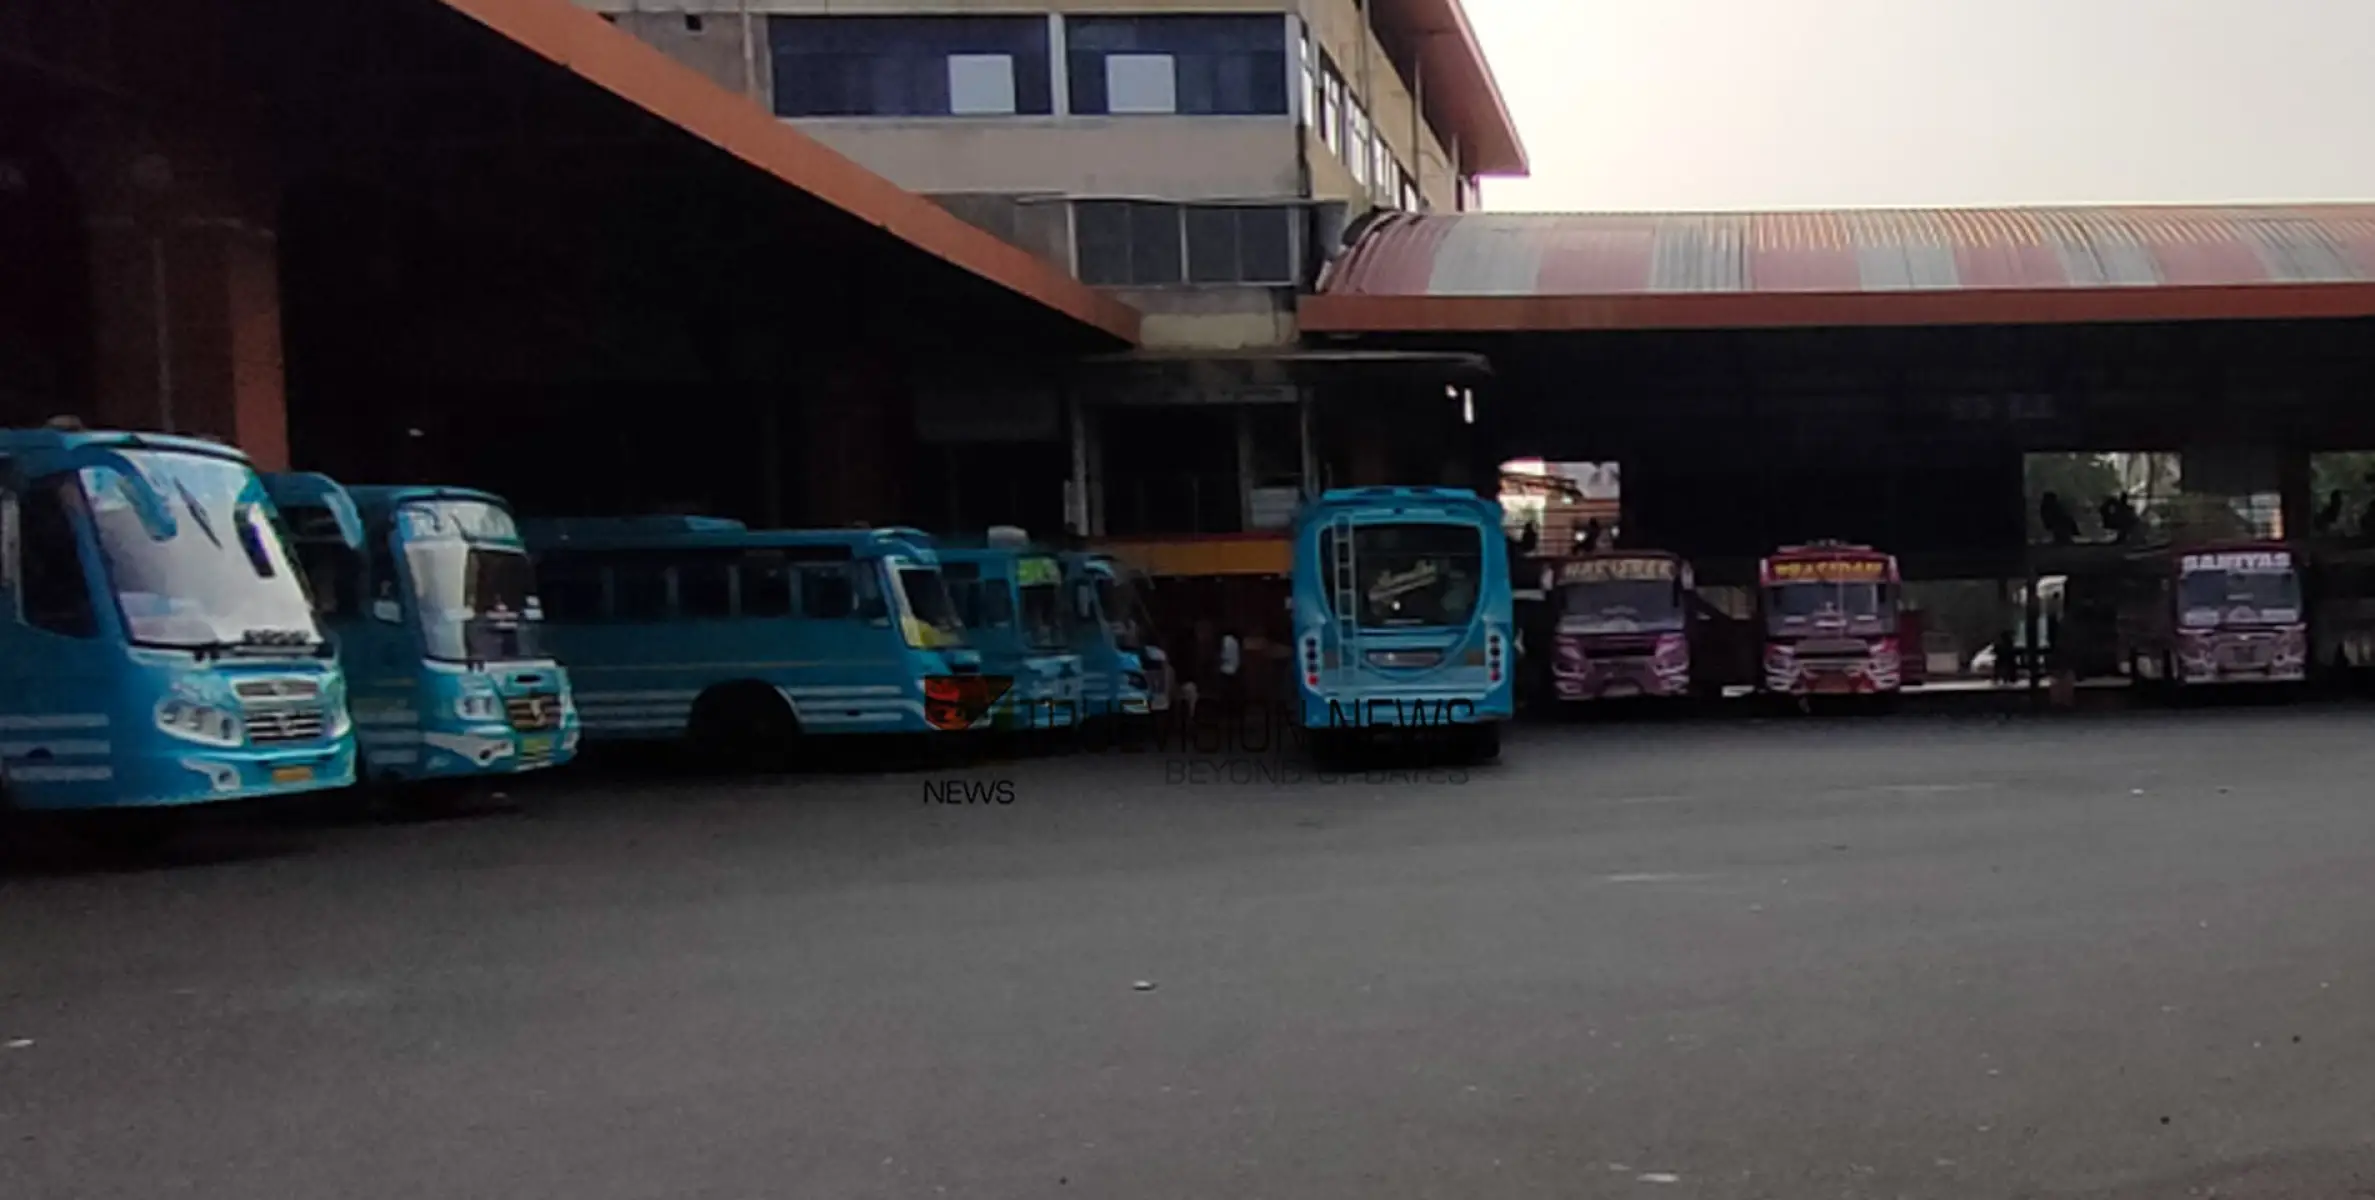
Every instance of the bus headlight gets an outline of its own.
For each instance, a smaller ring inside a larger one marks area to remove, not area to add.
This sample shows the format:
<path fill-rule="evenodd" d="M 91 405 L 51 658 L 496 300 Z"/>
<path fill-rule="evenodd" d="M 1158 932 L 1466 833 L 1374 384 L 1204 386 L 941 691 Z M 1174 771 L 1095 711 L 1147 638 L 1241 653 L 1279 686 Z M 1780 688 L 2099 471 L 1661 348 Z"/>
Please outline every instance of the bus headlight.
<path fill-rule="evenodd" d="M 500 718 L 503 712 L 503 706 L 501 698 L 491 693 L 469 693 L 456 697 L 455 710 L 458 717 L 466 721 L 490 721 Z"/>
<path fill-rule="evenodd" d="M 244 733 L 240 717 L 229 710 L 179 699 L 169 699 L 160 703 L 155 712 L 155 721 L 158 728 L 169 735 L 204 744 L 235 748 L 244 742 Z"/>

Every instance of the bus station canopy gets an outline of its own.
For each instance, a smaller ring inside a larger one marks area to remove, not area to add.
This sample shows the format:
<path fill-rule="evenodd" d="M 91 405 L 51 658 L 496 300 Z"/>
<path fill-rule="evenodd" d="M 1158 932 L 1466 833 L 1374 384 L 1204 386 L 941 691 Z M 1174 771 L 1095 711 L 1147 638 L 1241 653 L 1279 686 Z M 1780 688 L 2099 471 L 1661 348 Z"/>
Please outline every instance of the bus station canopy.
<path fill-rule="evenodd" d="M 2375 205 L 1876 210 L 1674 214 L 1392 214 L 1367 225 L 1300 307 L 1301 328 L 1319 334 L 2058 323 L 2375 316 Z"/>

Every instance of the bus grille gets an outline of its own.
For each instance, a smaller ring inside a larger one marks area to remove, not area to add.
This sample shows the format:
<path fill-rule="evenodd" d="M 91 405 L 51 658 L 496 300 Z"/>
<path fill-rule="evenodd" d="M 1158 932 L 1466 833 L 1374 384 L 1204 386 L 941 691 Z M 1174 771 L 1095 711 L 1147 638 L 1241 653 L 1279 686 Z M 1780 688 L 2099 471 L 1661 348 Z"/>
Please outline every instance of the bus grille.
<path fill-rule="evenodd" d="M 317 680 L 302 678 L 243 679 L 234 684 L 234 693 L 242 701 L 306 700 L 318 699 L 321 687 Z"/>
<path fill-rule="evenodd" d="M 326 727 L 326 711 L 317 707 L 306 707 L 247 712 L 244 716 L 249 740 L 256 744 L 268 744 L 315 740 L 322 736 Z"/>
<path fill-rule="evenodd" d="M 505 703 L 509 723 L 514 730 L 532 732 L 557 728 L 561 723 L 562 706 L 557 693 L 535 693 L 530 695 L 510 697 Z"/>

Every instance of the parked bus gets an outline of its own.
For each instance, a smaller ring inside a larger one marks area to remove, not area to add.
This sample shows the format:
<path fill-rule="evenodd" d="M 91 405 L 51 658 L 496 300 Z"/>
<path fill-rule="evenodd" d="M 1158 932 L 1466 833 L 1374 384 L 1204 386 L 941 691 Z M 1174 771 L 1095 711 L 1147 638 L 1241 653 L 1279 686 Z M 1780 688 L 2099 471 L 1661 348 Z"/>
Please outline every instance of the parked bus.
<path fill-rule="evenodd" d="M 1677 555 L 1654 551 L 1609 551 L 1557 563 L 1550 594 L 1555 624 L 1552 672 L 1556 696 L 1562 701 L 1577 702 L 1638 696 L 1675 697 L 1691 695 L 1693 678 L 1691 593 L 1694 585 L 1691 567 Z"/>
<path fill-rule="evenodd" d="M 1781 548 L 1760 563 L 1760 607 L 1764 640 L 1762 690 L 1779 695 L 1896 693 L 1902 685 L 1902 651 L 1900 643 L 1900 574 L 1894 557 L 1871 548 L 1832 542 Z"/>
<path fill-rule="evenodd" d="M 1475 758 L 1498 754 L 1501 723 L 1514 716 L 1513 598 L 1499 506 L 1461 488 L 1371 487 L 1329 491 L 1299 511 L 1294 532 L 1293 584 L 1299 719 L 1323 748 L 1377 729 L 1454 734 Z"/>
<path fill-rule="evenodd" d="M 1004 539 L 993 539 L 994 544 L 980 548 L 942 548 L 940 563 L 969 645 L 981 655 L 983 673 L 1013 681 L 989 711 L 993 728 L 1020 731 L 1060 730 L 1078 724 L 1084 713 L 1082 656 L 1076 651 L 1074 603 L 1066 588 L 1062 564 L 1056 556 Z"/>
<path fill-rule="evenodd" d="M 2309 642 L 2299 561 L 2292 549 L 2282 542 L 2250 541 L 2163 550 L 2139 557 L 2143 583 L 2130 590 L 2119 619 L 2121 648 L 2132 679 L 2141 682 L 2185 686 L 2232 683 L 2298 682 L 2307 678 Z"/>
<path fill-rule="evenodd" d="M 261 480 L 240 451 L 210 441 L 142 433 L 86 431 L 64 424 L 37 430 L 0 430 L 0 594 L 10 598 L 0 622 L 0 808 L 127 812 L 340 787 L 354 779 L 354 747 L 341 676 Z"/>
<path fill-rule="evenodd" d="M 738 521 L 698 517 L 636 517 L 523 522 L 542 585 L 547 638 L 571 673 L 584 736 L 591 741 L 688 739 L 702 751 L 746 761 L 778 761 L 801 736 L 956 731 L 972 728 L 985 717 L 980 655 L 968 647 L 930 537 L 910 529 L 793 531 L 749 529 Z"/>
<path fill-rule="evenodd" d="M 557 765 L 573 757 L 580 734 L 565 671 L 543 644 L 541 606 L 533 571 L 510 510 L 501 497 L 453 487 L 343 486 L 319 474 L 266 475 L 267 488 L 289 524 L 321 617 L 333 635 L 348 679 L 363 778 L 386 782 L 497 776 Z M 360 515 L 362 545 L 349 544 L 334 515 L 343 507 Z"/>
<path fill-rule="evenodd" d="M 1060 556 L 1073 597 L 1075 646 L 1082 660 L 1084 712 L 1091 717 L 1142 717 L 1168 709 L 1172 684 L 1167 658 L 1152 639 L 1154 628 L 1132 576 L 1107 554 L 1072 552 Z"/>

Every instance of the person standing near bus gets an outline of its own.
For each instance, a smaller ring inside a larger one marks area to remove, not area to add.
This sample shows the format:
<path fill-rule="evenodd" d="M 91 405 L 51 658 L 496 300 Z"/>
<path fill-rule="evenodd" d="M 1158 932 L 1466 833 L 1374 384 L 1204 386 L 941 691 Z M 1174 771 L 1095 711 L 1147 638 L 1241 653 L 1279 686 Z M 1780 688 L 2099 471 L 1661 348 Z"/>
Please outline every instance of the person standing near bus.
<path fill-rule="evenodd" d="M 1242 666 L 1242 643 L 1233 626 L 1225 626 L 1220 639 L 1217 670 L 1224 707 L 1231 719 L 1237 719 L 1243 712 L 1244 694 L 1241 686 Z"/>

